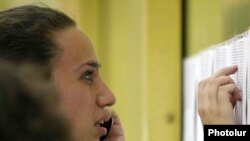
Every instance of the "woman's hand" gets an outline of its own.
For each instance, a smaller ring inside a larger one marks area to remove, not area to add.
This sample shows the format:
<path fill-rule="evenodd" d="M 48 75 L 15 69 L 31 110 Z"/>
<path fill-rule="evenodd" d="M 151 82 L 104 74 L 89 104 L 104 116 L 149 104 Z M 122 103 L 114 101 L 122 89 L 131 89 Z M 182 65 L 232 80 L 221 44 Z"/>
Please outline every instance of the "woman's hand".
<path fill-rule="evenodd" d="M 123 129 L 120 121 L 118 116 L 114 111 L 112 115 L 113 121 L 113 125 L 106 139 L 104 140 L 107 141 L 125 141 L 125 137 Z"/>
<path fill-rule="evenodd" d="M 234 74 L 237 70 L 237 66 L 233 65 L 235 66 L 226 67 L 221 69 L 216 72 L 210 77 L 206 79 L 201 81 L 199 84 L 198 97 L 198 109 L 201 120 L 203 125 L 206 124 L 234 124 L 236 123 L 234 113 L 234 107 L 236 103 L 237 100 L 240 100 L 240 94 L 239 90 L 237 86 L 233 80 L 229 75 Z"/>

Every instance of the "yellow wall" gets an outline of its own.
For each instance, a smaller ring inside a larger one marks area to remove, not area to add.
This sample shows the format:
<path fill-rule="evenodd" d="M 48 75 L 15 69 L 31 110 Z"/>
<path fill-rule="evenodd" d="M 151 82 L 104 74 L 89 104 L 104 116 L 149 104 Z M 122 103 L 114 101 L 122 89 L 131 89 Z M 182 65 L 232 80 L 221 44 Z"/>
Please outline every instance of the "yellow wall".
<path fill-rule="evenodd" d="M 180 93 L 181 93 L 180 82 L 181 77 L 180 76 L 181 49 L 180 30 L 181 23 L 180 19 L 181 15 L 180 9 L 181 3 L 177 0 L 163 0 L 157 1 L 153 0 L 149 0 L 147 6 L 147 56 L 146 60 L 147 66 L 147 88 L 148 106 L 147 104 L 148 119 L 149 141 L 180 141 L 180 118 L 181 120 L 180 109 L 181 100 Z"/>
<path fill-rule="evenodd" d="M 88 34 L 94 45 L 102 64 L 101 73 L 104 79 L 111 88 L 117 97 L 117 103 L 114 108 L 120 116 L 125 130 L 126 137 L 128 141 L 181 141 L 181 84 L 181 46 L 180 34 L 181 18 L 181 0 L 110 0 L 53 0 L 53 2 L 47 1 L 48 5 L 62 9 L 78 21 L 80 28 Z"/>
<path fill-rule="evenodd" d="M 189 56 L 199 52 L 201 50 L 211 45 L 216 44 L 233 37 L 234 35 L 239 34 L 245 31 L 249 28 L 250 24 L 250 1 L 248 0 L 187 0 L 187 9 L 186 13 L 187 23 L 187 36 L 186 34 L 187 42 L 187 55 Z"/>
<path fill-rule="evenodd" d="M 186 16 L 187 20 L 187 37 L 186 35 L 187 41 L 187 55 L 191 55 L 196 53 L 202 49 L 203 48 L 205 48 L 214 43 L 216 43 L 222 40 L 222 25 L 221 4 L 220 0 L 190 0 L 186 3 L 188 4 L 187 11 L 188 9 L 187 14 L 189 15 Z"/>

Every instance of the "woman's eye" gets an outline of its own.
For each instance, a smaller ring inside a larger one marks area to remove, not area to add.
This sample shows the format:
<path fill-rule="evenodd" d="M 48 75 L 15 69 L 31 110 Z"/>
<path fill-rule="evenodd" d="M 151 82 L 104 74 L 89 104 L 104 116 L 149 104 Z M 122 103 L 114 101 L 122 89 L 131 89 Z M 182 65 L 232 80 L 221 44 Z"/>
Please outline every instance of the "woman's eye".
<path fill-rule="evenodd" d="M 81 79 L 88 80 L 89 81 L 93 81 L 93 75 L 94 71 L 90 70 L 89 70 L 85 72 L 84 72 L 81 77 Z"/>

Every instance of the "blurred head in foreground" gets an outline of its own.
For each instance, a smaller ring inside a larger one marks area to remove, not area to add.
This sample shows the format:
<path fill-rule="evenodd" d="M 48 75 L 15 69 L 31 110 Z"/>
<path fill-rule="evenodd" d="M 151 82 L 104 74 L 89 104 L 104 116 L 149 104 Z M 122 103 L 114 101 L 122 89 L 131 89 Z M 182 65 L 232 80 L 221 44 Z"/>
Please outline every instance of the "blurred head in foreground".
<path fill-rule="evenodd" d="M 13 64 L 2 61 L 0 61 L 0 140 L 3 141 L 71 141 L 70 129 L 67 118 L 62 111 L 59 98 L 51 82 L 41 72 L 38 66 L 29 65 L 15 66 Z"/>

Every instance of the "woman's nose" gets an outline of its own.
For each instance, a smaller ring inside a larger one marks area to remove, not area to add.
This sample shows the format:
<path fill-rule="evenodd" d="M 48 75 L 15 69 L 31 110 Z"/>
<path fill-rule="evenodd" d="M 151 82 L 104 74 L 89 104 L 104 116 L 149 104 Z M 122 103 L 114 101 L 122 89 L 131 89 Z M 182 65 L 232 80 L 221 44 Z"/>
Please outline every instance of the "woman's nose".
<path fill-rule="evenodd" d="M 101 107 L 111 106 L 115 104 L 116 100 L 116 99 L 113 93 L 101 79 L 101 84 L 99 86 L 99 90 L 96 92 L 98 93 L 97 96 L 97 105 Z"/>

